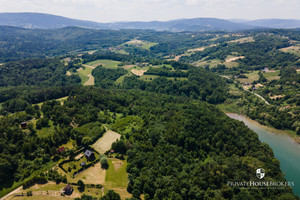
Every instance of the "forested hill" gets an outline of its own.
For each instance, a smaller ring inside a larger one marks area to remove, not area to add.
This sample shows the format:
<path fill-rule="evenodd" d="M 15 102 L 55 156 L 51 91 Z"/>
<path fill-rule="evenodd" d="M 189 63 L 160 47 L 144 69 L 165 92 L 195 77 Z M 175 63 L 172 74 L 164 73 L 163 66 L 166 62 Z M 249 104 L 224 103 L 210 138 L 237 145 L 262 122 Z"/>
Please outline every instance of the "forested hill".
<path fill-rule="evenodd" d="M 78 125 L 113 122 L 112 127 L 123 135 L 120 143 L 131 144 L 126 146 L 128 164 L 129 182 L 127 189 L 136 199 L 143 193 L 146 199 L 252 199 L 295 199 L 289 186 L 278 190 L 263 190 L 255 188 L 248 190 L 228 186 L 226 181 L 249 181 L 257 180 L 256 169 L 262 167 L 268 172 L 267 181 L 284 181 L 283 175 L 270 147 L 259 142 L 257 135 L 246 127 L 243 123 L 230 119 L 213 105 L 180 97 L 137 91 L 112 90 L 108 91 L 98 88 L 81 88 L 73 90 L 68 99 L 64 104 L 54 101 L 45 102 L 41 109 L 37 106 L 28 106 L 25 112 L 20 112 L 0 118 L 0 158 L 1 162 L 0 175 L 0 185 L 9 186 L 8 180 L 21 181 L 33 174 L 50 161 L 51 156 L 56 155 L 57 147 L 72 138 L 79 148 L 84 142 L 82 134 L 68 125 L 72 121 Z M 39 116 L 42 110 L 44 117 L 49 117 L 57 127 L 54 134 L 39 138 L 33 125 L 28 131 L 24 131 L 18 126 L 21 121 Z M 124 131 L 124 127 L 130 126 L 130 118 L 136 118 L 138 123 L 129 132 Z M 111 119 L 108 115 L 103 115 L 108 111 L 123 116 L 120 120 Z M 115 148 L 116 152 L 124 152 L 124 149 Z"/>
<path fill-rule="evenodd" d="M 0 62 L 4 62 L 29 58 L 57 56 L 71 53 L 76 50 L 83 51 L 104 48 L 110 48 L 108 47 L 119 45 L 137 36 L 138 32 L 130 31 L 94 30 L 75 27 L 69 27 L 58 29 L 50 29 L 46 30 L 36 29 L 27 29 L 5 26 L 0 26 Z"/>

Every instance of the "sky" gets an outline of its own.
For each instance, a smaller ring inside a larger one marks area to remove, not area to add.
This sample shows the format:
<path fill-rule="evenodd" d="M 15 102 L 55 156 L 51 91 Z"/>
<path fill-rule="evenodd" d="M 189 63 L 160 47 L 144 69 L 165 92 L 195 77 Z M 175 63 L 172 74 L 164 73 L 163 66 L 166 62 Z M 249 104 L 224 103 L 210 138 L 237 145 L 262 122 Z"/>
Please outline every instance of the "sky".
<path fill-rule="evenodd" d="M 267 19 L 272 18 L 295 19 L 300 19 L 300 0 L 0 0 L 0 12 L 36 12 L 52 14 L 78 19 L 89 20 L 100 22 L 133 21 L 149 21 L 156 20 L 165 21 L 173 19 L 193 18 L 202 17 L 209 17 L 227 19 Z"/>

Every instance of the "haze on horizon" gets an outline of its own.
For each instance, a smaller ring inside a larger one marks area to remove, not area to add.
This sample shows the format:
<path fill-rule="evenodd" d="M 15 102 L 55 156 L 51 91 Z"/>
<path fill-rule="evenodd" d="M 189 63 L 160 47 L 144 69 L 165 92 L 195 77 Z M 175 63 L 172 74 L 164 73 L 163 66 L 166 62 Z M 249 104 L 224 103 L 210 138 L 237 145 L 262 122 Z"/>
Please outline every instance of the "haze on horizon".
<path fill-rule="evenodd" d="M 226 19 L 268 19 L 272 18 L 291 19 L 300 19 L 300 5 L 299 0 L 42 0 L 0 0 L 0 12 L 37 12 L 58 15 L 71 18 L 101 22 L 132 21 L 147 21 L 158 20 L 162 21 L 185 18 L 208 17 Z"/>

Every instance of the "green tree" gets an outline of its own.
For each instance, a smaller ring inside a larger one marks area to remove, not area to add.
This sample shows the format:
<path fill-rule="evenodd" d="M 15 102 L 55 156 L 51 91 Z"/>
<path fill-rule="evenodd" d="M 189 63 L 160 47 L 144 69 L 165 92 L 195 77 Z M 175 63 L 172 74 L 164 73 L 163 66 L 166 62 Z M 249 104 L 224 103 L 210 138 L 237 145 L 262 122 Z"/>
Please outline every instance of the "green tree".
<path fill-rule="evenodd" d="M 85 185 L 83 181 L 82 180 L 78 180 L 77 184 L 78 188 L 79 191 L 82 192 L 85 190 Z"/>
<path fill-rule="evenodd" d="M 120 195 L 114 191 L 112 190 L 108 190 L 108 191 L 104 196 L 99 199 L 101 200 L 121 200 Z"/>
<path fill-rule="evenodd" d="M 109 167 L 108 159 L 106 157 L 102 157 L 100 160 L 101 166 L 101 168 L 106 169 L 110 168 Z"/>

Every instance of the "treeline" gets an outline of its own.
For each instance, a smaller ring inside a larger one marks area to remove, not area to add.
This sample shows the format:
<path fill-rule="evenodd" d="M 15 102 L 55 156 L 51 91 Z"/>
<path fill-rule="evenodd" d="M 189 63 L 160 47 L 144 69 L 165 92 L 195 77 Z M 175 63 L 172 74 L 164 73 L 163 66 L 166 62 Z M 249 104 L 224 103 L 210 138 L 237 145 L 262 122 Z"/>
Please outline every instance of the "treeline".
<path fill-rule="evenodd" d="M 31 85 L 48 86 L 58 86 L 75 85 L 80 83 L 80 77 L 76 75 L 66 76 L 66 67 L 61 63 L 59 59 L 29 59 L 21 61 L 14 62 L 10 62 L 6 64 L 0 66 L 0 87 L 7 86 Z"/>

